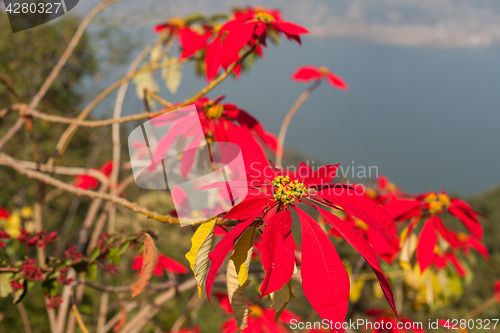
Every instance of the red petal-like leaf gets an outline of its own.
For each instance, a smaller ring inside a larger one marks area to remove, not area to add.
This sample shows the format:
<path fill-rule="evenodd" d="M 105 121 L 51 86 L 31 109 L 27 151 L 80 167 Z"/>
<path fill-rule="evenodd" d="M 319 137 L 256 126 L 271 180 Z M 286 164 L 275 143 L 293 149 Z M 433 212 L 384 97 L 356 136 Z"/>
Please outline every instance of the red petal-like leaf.
<path fill-rule="evenodd" d="M 472 210 L 468 204 L 458 199 L 453 199 L 449 208 L 448 207 L 448 211 L 453 215 L 462 221 L 467 228 L 468 228 L 472 235 L 479 239 L 483 238 L 483 229 L 480 223 L 476 213 Z"/>
<path fill-rule="evenodd" d="M 265 269 L 266 273 L 265 277 L 260 289 L 261 297 L 265 296 L 273 292 L 282 288 L 291 278 L 293 274 L 295 258 L 294 253 L 294 243 L 292 235 L 288 227 L 288 233 L 284 236 L 280 230 L 282 225 L 291 225 L 292 220 L 290 210 L 286 209 L 273 215 L 269 220 L 262 235 L 262 251 L 261 258 L 262 264 Z"/>
<path fill-rule="evenodd" d="M 343 90 L 348 90 L 348 86 L 345 82 L 341 77 L 336 75 L 332 73 L 328 73 L 326 76 L 328 81 L 334 87 Z"/>
<path fill-rule="evenodd" d="M 166 256 L 162 254 L 160 254 L 158 258 L 157 266 L 158 264 L 163 270 L 177 274 L 184 274 L 188 272 L 187 268 L 183 265 L 175 260 Z"/>
<path fill-rule="evenodd" d="M 419 236 L 418 243 L 416 251 L 417 258 L 418 264 L 419 262 L 421 272 L 424 272 L 426 268 L 430 266 L 434 260 L 434 250 L 437 243 L 437 238 L 436 229 L 433 216 L 426 221 L 422 230 Z"/>
<path fill-rule="evenodd" d="M 500 280 L 498 280 L 495 285 L 494 289 L 494 293 L 495 293 L 498 299 L 499 304 L 500 302 Z"/>
<path fill-rule="evenodd" d="M 335 188 L 318 191 L 315 197 L 323 199 L 338 207 L 340 207 L 349 214 L 358 218 L 372 227 L 385 237 L 390 240 L 397 235 L 397 229 L 394 221 L 389 214 L 374 201 L 366 195 L 358 193 L 354 189 L 347 187 L 342 188 Z"/>
<path fill-rule="evenodd" d="M 463 266 L 462 265 L 454 255 L 450 253 L 446 253 L 445 256 L 454 266 L 458 274 L 462 277 L 466 276 L 466 272 Z"/>
<path fill-rule="evenodd" d="M 248 197 L 240 203 L 232 208 L 229 212 L 225 215 L 224 220 L 229 219 L 242 220 L 246 219 L 254 214 L 258 210 L 263 210 L 263 208 L 267 202 L 269 200 L 267 196 L 263 195 L 256 197 Z"/>
<path fill-rule="evenodd" d="M 205 48 L 207 42 L 211 35 L 210 33 L 206 33 L 201 35 L 189 28 L 183 28 L 179 30 L 179 42 L 182 48 L 182 52 L 179 59 L 183 59 L 189 57 L 195 53 L 199 50 Z"/>
<path fill-rule="evenodd" d="M 209 271 L 207 275 L 206 283 L 206 287 L 207 297 L 210 304 L 210 295 L 214 281 L 219 270 L 227 255 L 240 235 L 253 223 L 256 217 L 262 213 L 263 209 L 260 209 L 255 212 L 253 216 L 246 220 L 238 224 L 229 231 L 214 248 L 214 249 L 209 255 L 210 260 L 211 264 Z"/>
<path fill-rule="evenodd" d="M 205 59 L 206 75 L 207 82 L 211 80 L 216 77 L 220 69 L 221 64 L 222 44 L 219 38 L 215 38 L 211 43 L 209 43 L 207 47 Z"/>
<path fill-rule="evenodd" d="M 362 256 L 370 266 L 375 273 L 386 298 L 394 312 L 397 314 L 394 302 L 393 292 L 389 281 L 381 269 L 377 254 L 367 241 L 363 238 L 348 224 L 347 224 L 339 218 L 331 213 L 317 206 L 313 205 L 319 212 L 323 218 L 335 228 L 340 235 Z"/>
<path fill-rule="evenodd" d="M 280 31 L 286 33 L 286 34 L 296 36 L 309 33 L 309 31 L 303 27 L 294 23 L 286 21 L 277 21 L 272 25 L 275 27 Z"/>
<path fill-rule="evenodd" d="M 254 21 L 240 24 L 229 31 L 224 40 L 222 48 L 221 63 L 224 68 L 227 68 L 230 64 L 234 62 L 240 51 L 251 39 L 255 28 L 257 23 Z"/>
<path fill-rule="evenodd" d="M 241 149 L 244 162 L 247 174 L 250 175 L 256 173 L 260 176 L 264 174 L 266 166 L 268 168 L 268 162 L 265 154 L 262 148 L 254 138 L 248 129 L 244 127 L 238 127 L 228 121 L 227 125 L 226 132 L 228 142 L 232 142 L 238 144 Z"/>
<path fill-rule="evenodd" d="M 303 66 L 298 69 L 292 76 L 292 80 L 299 81 L 304 81 L 306 82 L 314 79 L 318 80 L 322 79 L 323 75 L 322 74 L 317 68 L 310 66 Z"/>
<path fill-rule="evenodd" d="M 344 267 L 334 246 L 321 227 L 310 216 L 300 209 L 295 208 L 301 222 L 302 240 L 302 261 L 301 272 L 304 294 L 312 306 L 322 319 L 331 320 L 335 323 L 343 323 L 347 314 L 350 285 L 349 277 Z"/>
<path fill-rule="evenodd" d="M 325 185 L 330 183 L 334 180 L 336 173 L 337 167 L 338 169 L 339 164 L 333 165 L 327 165 L 320 168 L 316 171 L 309 167 L 302 161 L 297 170 L 297 176 L 303 179 L 303 182 L 306 187 L 319 186 Z"/>
<path fill-rule="evenodd" d="M 402 221 L 408 219 L 412 217 L 419 216 L 421 212 L 420 208 L 422 205 L 419 200 L 409 199 L 399 199 L 395 198 L 383 205 L 383 207 L 395 221 Z"/>

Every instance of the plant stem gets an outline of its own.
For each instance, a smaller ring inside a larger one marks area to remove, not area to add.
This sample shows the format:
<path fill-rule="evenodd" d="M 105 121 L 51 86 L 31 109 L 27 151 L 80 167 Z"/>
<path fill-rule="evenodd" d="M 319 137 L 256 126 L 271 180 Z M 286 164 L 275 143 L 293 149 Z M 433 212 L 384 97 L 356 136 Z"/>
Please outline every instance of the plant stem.
<path fill-rule="evenodd" d="M 299 96 L 290 109 L 284 119 L 281 126 L 278 138 L 278 144 L 276 154 L 276 166 L 280 167 L 282 163 L 286 133 L 289 125 L 292 119 L 300 107 L 314 90 L 321 84 L 321 80 L 317 80 L 310 86 Z"/>

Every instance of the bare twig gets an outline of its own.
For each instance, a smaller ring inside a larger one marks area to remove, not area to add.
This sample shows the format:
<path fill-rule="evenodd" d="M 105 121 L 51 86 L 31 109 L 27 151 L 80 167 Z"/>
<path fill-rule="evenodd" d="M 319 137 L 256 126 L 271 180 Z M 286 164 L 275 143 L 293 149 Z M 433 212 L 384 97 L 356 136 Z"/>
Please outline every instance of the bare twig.
<path fill-rule="evenodd" d="M 490 307 L 498 303 L 498 297 L 495 295 L 489 299 L 484 303 L 475 308 L 468 313 L 465 317 L 466 320 L 472 319 Z"/>
<path fill-rule="evenodd" d="M 32 332 L 30 322 L 25 308 L 23 304 L 21 303 L 17 303 L 16 305 L 20 314 L 23 325 L 25 332 L 26 333 L 30 333 Z"/>
<path fill-rule="evenodd" d="M 68 192 L 81 196 L 86 196 L 92 198 L 98 198 L 121 205 L 137 213 L 141 213 L 147 217 L 154 219 L 161 222 L 165 222 L 174 224 L 178 224 L 179 220 L 169 215 L 164 215 L 151 211 L 145 207 L 140 206 L 123 198 L 105 193 L 101 193 L 89 190 L 84 190 L 65 183 L 48 175 L 38 171 L 26 169 L 16 163 L 15 159 L 4 153 L 0 153 L 0 165 L 5 165 L 9 166 L 27 177 L 39 180 L 47 184 Z"/>
<path fill-rule="evenodd" d="M 314 90 L 321 84 L 321 80 L 317 80 L 299 96 L 290 109 L 284 119 L 281 126 L 278 138 L 278 144 L 276 154 L 276 166 L 281 166 L 282 163 L 284 146 L 286 134 L 288 127 L 292 119 L 300 107 Z"/>

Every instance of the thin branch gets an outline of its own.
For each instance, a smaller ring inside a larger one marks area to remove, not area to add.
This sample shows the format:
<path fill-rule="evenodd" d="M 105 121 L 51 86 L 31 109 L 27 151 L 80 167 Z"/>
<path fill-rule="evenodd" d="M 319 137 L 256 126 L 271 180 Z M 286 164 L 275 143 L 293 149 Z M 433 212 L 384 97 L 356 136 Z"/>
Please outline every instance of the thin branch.
<path fill-rule="evenodd" d="M 76 305 L 74 303 L 71 308 L 72 308 L 73 314 L 79 327 L 83 333 L 89 333 L 89 332 L 84 323 L 78 310 Z"/>
<path fill-rule="evenodd" d="M 23 325 L 25 332 L 26 333 L 30 333 L 32 332 L 30 322 L 25 308 L 23 304 L 21 303 L 17 303 L 16 305 L 20 314 Z"/>
<path fill-rule="evenodd" d="M 484 303 L 480 305 L 474 309 L 469 312 L 465 317 L 466 320 L 472 319 L 490 307 L 498 303 L 498 297 L 495 295 L 489 299 Z"/>
<path fill-rule="evenodd" d="M 105 193 L 99 193 L 94 191 L 81 189 L 65 183 L 59 180 L 41 172 L 33 170 L 28 170 L 17 164 L 16 160 L 8 155 L 0 152 L 0 165 L 5 165 L 14 169 L 18 172 L 30 178 L 39 180 L 45 183 L 65 191 L 81 196 L 86 196 L 92 198 L 100 198 L 123 206 L 137 213 L 141 213 L 147 217 L 154 219 L 161 222 L 165 222 L 173 224 L 179 224 L 179 220 L 169 215 L 164 215 L 151 211 L 145 207 L 140 206 L 123 198 Z"/>
<path fill-rule="evenodd" d="M 102 2 L 92 9 L 87 16 L 83 19 L 69 43 L 66 49 L 53 69 L 42 85 L 38 92 L 33 98 L 29 106 L 30 109 L 35 109 L 45 95 L 63 67 L 66 63 L 76 47 L 88 25 L 89 25 L 92 19 L 100 12 L 110 5 L 121 0 L 107 0 Z M 5 144 L 21 129 L 24 122 L 24 118 L 19 118 L 12 128 L 11 127 L 4 137 L 0 138 L 0 151 Z"/>
<path fill-rule="evenodd" d="M 278 138 L 278 144 L 276 154 L 276 166 L 281 166 L 283 157 L 283 152 L 286 134 L 289 125 L 292 119 L 300 107 L 314 90 L 321 84 L 321 80 L 317 80 L 310 86 L 299 96 L 290 109 L 284 119 L 281 126 Z"/>
<path fill-rule="evenodd" d="M 30 104 L 30 108 L 36 108 L 49 89 L 61 70 L 67 62 L 69 58 L 78 44 L 86 29 L 94 17 L 103 10 L 112 4 L 120 0 L 105 0 L 94 7 L 84 19 L 83 19 L 74 35 L 70 41 L 66 49 L 53 69 L 35 96 Z"/>

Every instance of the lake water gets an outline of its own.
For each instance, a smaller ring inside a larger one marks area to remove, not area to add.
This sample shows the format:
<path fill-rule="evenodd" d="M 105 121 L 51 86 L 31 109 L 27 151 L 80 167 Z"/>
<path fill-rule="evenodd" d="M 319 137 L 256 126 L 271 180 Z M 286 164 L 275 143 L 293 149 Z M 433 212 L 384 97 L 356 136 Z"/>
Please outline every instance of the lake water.
<path fill-rule="evenodd" d="M 287 135 L 286 147 L 296 149 L 313 159 L 359 168 L 376 165 L 379 173 L 387 176 L 403 189 L 414 193 L 442 189 L 467 195 L 475 194 L 500 183 L 500 47 L 456 49 L 414 48 L 379 45 L 359 40 L 337 38 L 319 39 L 305 37 L 302 47 L 287 41 L 278 46 L 271 45 L 265 52 L 264 60 L 258 61 L 250 73 L 243 74 L 240 80 L 227 80 L 208 95 L 213 98 L 226 93 L 226 102 L 235 103 L 256 116 L 268 130 L 277 133 L 285 114 L 306 85 L 290 80 L 290 75 L 301 65 L 327 66 L 345 79 L 349 86 L 349 92 L 335 90 L 325 82 L 312 95 L 301 108 L 292 122 Z M 162 94 L 172 101 L 177 102 L 189 97 L 204 86 L 204 80 L 195 77 L 191 66 L 186 66 L 182 83 L 176 96 L 172 96 L 162 88 Z M 127 114 L 142 112 L 142 103 L 137 100 L 131 87 L 123 113 Z"/>

